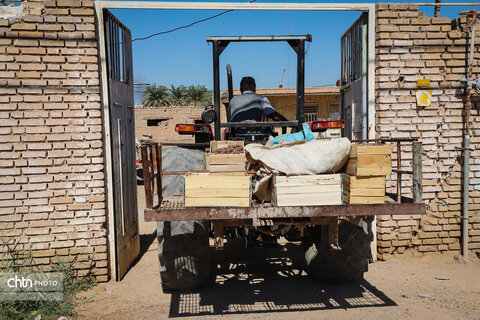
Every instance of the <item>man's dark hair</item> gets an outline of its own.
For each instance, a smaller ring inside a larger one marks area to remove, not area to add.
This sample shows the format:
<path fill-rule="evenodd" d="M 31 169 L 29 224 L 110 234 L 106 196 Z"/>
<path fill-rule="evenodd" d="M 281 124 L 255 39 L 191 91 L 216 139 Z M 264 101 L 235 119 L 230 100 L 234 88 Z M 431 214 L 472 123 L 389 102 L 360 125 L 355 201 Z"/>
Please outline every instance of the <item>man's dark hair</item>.
<path fill-rule="evenodd" d="M 240 90 L 243 94 L 244 91 L 255 91 L 256 87 L 255 79 L 252 77 L 244 77 L 241 79 L 240 86 Z"/>

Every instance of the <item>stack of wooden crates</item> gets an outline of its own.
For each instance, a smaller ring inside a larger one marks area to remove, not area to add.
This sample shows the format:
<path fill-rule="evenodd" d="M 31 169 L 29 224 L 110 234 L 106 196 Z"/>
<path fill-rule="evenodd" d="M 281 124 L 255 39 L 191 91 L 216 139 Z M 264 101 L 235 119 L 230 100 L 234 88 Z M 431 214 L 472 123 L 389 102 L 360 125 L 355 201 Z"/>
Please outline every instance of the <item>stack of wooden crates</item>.
<path fill-rule="evenodd" d="M 385 190 L 386 176 L 391 175 L 391 147 L 386 145 L 358 144 L 352 144 L 346 172 L 343 176 L 343 202 L 346 204 L 376 204 L 385 203 Z"/>
<path fill-rule="evenodd" d="M 304 175 L 300 176 L 275 176 L 273 181 L 272 196 L 272 203 L 277 206 L 331 205 L 352 204 L 370 204 L 385 203 L 385 188 L 386 176 L 391 174 L 391 147 L 384 145 L 365 145 L 353 144 L 351 150 L 345 174 Z M 211 141 L 210 152 L 206 157 L 208 173 L 190 174 L 185 176 L 185 207 L 249 207 L 251 203 L 251 177 L 245 172 L 246 162 L 243 142 L 235 141 Z M 215 153 L 220 149 L 230 146 L 241 146 L 242 152 L 237 154 L 227 153 Z"/>
<path fill-rule="evenodd" d="M 223 154 L 214 153 L 218 151 L 217 150 L 231 146 L 239 146 L 244 150 L 244 141 L 210 141 L 210 152 L 206 156 L 207 168 L 210 174 L 229 175 L 234 175 L 245 176 L 245 169 L 246 165 L 245 150 L 241 153 L 235 154 L 229 154 L 221 153 Z"/>
<path fill-rule="evenodd" d="M 322 174 L 320 175 L 283 176 L 274 176 L 274 188 L 272 188 L 273 194 L 272 199 L 274 204 L 278 206 L 332 205 L 342 205 L 342 174 Z"/>
<path fill-rule="evenodd" d="M 185 175 L 185 207 L 249 207 L 251 202 L 251 180 L 250 176 L 246 175 L 245 166 L 246 168 L 245 160 L 244 143 L 241 141 L 212 141 L 210 144 L 210 151 L 206 156 L 207 168 L 209 173 L 191 174 Z M 221 148 L 227 148 L 233 146 L 241 147 L 242 152 L 237 154 L 227 153 L 214 153 Z"/>

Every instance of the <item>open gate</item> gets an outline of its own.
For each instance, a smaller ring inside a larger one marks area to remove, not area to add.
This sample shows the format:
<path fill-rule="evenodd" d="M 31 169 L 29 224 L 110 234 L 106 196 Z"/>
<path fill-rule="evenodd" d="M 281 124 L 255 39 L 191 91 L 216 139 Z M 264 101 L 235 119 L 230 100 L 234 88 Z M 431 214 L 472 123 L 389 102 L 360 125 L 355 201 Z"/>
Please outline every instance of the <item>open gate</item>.
<path fill-rule="evenodd" d="M 108 89 L 109 103 L 111 148 L 113 191 L 113 200 L 115 235 L 115 253 L 110 253 L 116 255 L 116 279 L 121 280 L 139 254 L 140 248 L 135 165 L 135 140 L 133 76 L 131 37 L 130 31 L 112 14 L 108 10 L 104 10 L 104 25 L 106 44 L 105 48 L 107 61 Z"/>
<path fill-rule="evenodd" d="M 367 87 L 368 55 L 367 21 L 368 17 L 368 13 L 364 12 L 344 34 L 341 38 L 341 71 L 340 108 L 342 113 L 342 117 L 345 121 L 345 127 L 343 135 L 351 140 L 362 139 L 368 139 L 368 91 Z"/>

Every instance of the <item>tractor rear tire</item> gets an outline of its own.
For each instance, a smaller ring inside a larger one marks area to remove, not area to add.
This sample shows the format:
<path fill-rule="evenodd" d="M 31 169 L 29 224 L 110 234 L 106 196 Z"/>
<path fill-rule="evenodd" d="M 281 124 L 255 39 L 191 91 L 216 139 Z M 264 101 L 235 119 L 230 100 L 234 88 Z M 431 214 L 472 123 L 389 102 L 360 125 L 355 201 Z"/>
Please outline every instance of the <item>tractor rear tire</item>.
<path fill-rule="evenodd" d="M 159 222 L 157 227 L 158 251 L 162 288 L 164 292 L 169 292 L 177 290 L 185 290 L 197 288 L 207 284 L 210 279 L 210 262 L 209 229 L 207 224 L 203 221 L 169 221 L 164 222 Z"/>
<path fill-rule="evenodd" d="M 189 221 L 171 221 L 159 222 L 157 226 L 158 254 L 161 280 L 163 292 L 169 292 L 180 290 L 188 290 L 197 288 L 206 284 L 211 280 L 210 271 L 209 223 L 205 221 L 193 220 Z M 186 149 L 177 147 L 169 147 L 162 150 L 162 165 L 164 170 L 173 171 L 205 170 L 205 159 L 203 151 Z M 163 176 L 162 183 L 163 188 L 162 192 L 163 196 L 184 196 L 184 176 L 180 175 L 176 176 Z"/>
<path fill-rule="evenodd" d="M 339 283 L 363 279 L 364 274 L 368 269 L 368 264 L 371 257 L 371 251 L 370 244 L 372 240 L 372 236 L 365 233 L 361 227 L 344 220 L 338 224 L 338 248 L 333 248 L 321 242 L 321 229 L 319 225 L 309 229 L 304 242 L 306 248 L 305 255 L 307 273 L 317 281 L 323 283 Z M 327 235 L 324 239 L 328 239 Z"/>

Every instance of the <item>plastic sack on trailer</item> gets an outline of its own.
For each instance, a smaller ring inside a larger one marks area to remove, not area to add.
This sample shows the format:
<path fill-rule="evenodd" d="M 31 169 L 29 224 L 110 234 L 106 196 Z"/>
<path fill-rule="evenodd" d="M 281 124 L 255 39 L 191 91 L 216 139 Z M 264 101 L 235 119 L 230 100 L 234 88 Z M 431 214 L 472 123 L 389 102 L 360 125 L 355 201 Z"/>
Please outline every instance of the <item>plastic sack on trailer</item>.
<path fill-rule="evenodd" d="M 263 167 L 277 174 L 292 175 L 311 175 L 337 172 L 344 166 L 349 157 L 351 144 L 348 138 L 340 138 L 336 139 L 326 140 L 299 141 L 271 146 L 266 146 L 259 144 L 249 144 L 245 148 L 250 167 L 256 170 L 261 167 Z"/>
<path fill-rule="evenodd" d="M 298 141 L 300 140 L 311 141 L 315 139 L 315 138 L 312 131 L 311 130 L 309 125 L 303 122 L 302 126 L 303 130 L 300 132 L 295 133 L 291 134 L 285 134 L 277 137 L 273 139 L 271 145 L 276 145 L 280 143 L 281 141 L 288 142 Z"/>

